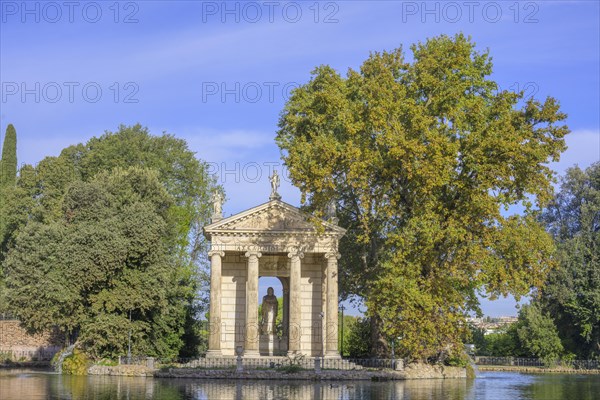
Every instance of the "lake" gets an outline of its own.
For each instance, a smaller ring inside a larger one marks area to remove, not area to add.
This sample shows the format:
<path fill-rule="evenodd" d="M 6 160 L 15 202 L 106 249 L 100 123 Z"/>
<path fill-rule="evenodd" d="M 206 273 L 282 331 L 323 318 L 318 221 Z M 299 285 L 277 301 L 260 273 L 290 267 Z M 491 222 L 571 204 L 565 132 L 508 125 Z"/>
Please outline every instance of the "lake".
<path fill-rule="evenodd" d="M 233 399 L 374 399 L 438 400 L 487 399 L 493 400 L 548 399 L 590 400 L 600 398 L 600 375 L 554 374 L 526 374 L 507 372 L 481 372 L 476 380 L 431 380 L 380 382 L 360 381 L 323 382 L 319 383 L 300 381 L 211 381 L 188 379 L 162 379 L 127 377 L 95 376 L 78 377 L 63 376 L 40 370 L 0 370 L 0 400 L 65 399 L 99 399 L 114 400 L 161 399 L 168 400 Z"/>

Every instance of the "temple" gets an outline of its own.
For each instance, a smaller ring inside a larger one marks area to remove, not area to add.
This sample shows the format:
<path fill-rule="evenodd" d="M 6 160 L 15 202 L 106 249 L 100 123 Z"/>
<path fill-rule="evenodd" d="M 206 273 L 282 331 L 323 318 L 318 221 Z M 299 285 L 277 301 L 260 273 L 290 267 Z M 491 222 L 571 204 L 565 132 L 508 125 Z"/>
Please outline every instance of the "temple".
<path fill-rule="evenodd" d="M 204 232 L 211 245 L 209 255 L 211 263 L 209 349 L 206 357 L 221 357 L 232 356 L 243 352 L 244 357 L 254 357 L 299 354 L 311 357 L 339 358 L 338 341 L 338 242 L 346 231 L 338 225 L 332 210 L 328 209 L 328 219 L 321 221 L 323 229 L 317 229 L 313 217 L 282 201 L 277 191 L 278 179 L 275 174 L 276 179 L 271 178 L 272 192 L 268 202 L 227 218 L 222 217 L 222 193 L 215 196 L 212 223 L 204 228 Z M 279 332 L 264 327 L 263 317 L 259 317 L 259 277 L 278 277 L 283 289 L 281 328 Z"/>

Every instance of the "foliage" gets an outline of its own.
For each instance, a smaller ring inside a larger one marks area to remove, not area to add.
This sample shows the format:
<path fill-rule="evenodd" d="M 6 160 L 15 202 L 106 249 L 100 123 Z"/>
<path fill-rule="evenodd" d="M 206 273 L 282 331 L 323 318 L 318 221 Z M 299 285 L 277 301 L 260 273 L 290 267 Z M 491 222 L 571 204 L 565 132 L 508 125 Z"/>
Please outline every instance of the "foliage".
<path fill-rule="evenodd" d="M 475 379 L 476 377 L 476 373 L 474 368 L 472 364 L 471 365 L 470 363 L 466 365 L 466 375 L 467 379 Z"/>
<path fill-rule="evenodd" d="M 478 356 L 514 357 L 524 355 L 520 345 L 520 343 L 516 333 L 516 324 L 511 324 L 500 329 L 492 333 L 485 334 L 485 329 L 472 326 L 470 328 L 471 331 L 470 338 L 475 347 L 475 351 Z"/>
<path fill-rule="evenodd" d="M 518 356 L 520 352 L 520 344 L 515 334 L 516 333 L 514 329 L 510 329 L 504 332 L 492 333 L 485 336 L 484 345 L 478 353 L 480 355 L 485 355 L 503 357 Z"/>
<path fill-rule="evenodd" d="M 198 343 L 196 347 L 198 355 L 204 356 L 208 350 L 209 325 L 208 320 L 199 320 L 201 321 L 196 320 L 198 325 L 197 324 L 198 329 L 197 331 Z"/>
<path fill-rule="evenodd" d="M 545 365 L 552 365 L 562 356 L 564 350 L 555 325 L 552 319 L 542 311 L 539 305 L 535 302 L 524 306 L 519 313 L 519 321 L 514 325 L 521 347 L 531 356 L 539 358 L 543 361 Z"/>
<path fill-rule="evenodd" d="M 463 353 L 452 355 L 454 356 L 449 357 L 444 360 L 444 364 L 449 366 L 466 368 L 471 366 L 470 365 L 470 360 L 469 356 L 465 353 L 463 351 Z"/>
<path fill-rule="evenodd" d="M 549 275 L 546 286 L 541 293 L 541 301 L 543 306 L 555 320 L 565 347 L 582 358 L 600 358 L 600 162 L 597 162 L 584 171 L 578 167 L 570 168 L 562 179 L 560 191 L 548 207 L 543 216 L 544 221 L 557 242 L 559 263 L 560 267 Z"/>
<path fill-rule="evenodd" d="M 552 172 L 546 163 L 560 158 L 568 128 L 560 123 L 566 118 L 555 99 L 522 101 L 524 94 L 498 90 L 498 85 L 491 79 L 492 65 L 489 52 L 478 52 L 471 40 L 460 34 L 454 37 L 440 36 L 412 46 L 413 62 L 406 61 L 401 49 L 371 54 L 358 71 L 350 69 L 345 79 L 329 66 L 316 67 L 310 81 L 295 90 L 282 112 L 276 139 L 294 184 L 300 188 L 304 205 L 321 217 L 332 200 L 338 205 L 340 224 L 349 230 L 341 243 L 340 280 L 342 297 L 353 294 L 364 298 L 374 325 L 374 353 L 385 356 L 381 338 L 402 336 L 399 352 L 408 358 L 425 360 L 442 352 L 462 352 L 460 341 L 466 330 L 465 317 L 469 311 L 479 311 L 478 294 L 523 296 L 542 283 L 552 265 L 553 242 L 536 218 L 536 211 L 552 197 Z M 518 204 L 524 207 L 523 215 L 503 216 L 501 210 Z"/>
<path fill-rule="evenodd" d="M 179 351 L 185 309 L 181 307 L 191 295 L 189 271 L 178 264 L 179 260 L 171 256 L 176 240 L 175 227 L 168 222 L 173 201 L 160 183 L 155 172 L 133 167 L 126 170 L 116 169 L 109 173 L 98 174 L 91 182 L 75 182 L 68 189 L 63 201 L 63 219 L 46 224 L 35 222 L 28 224 L 18 236 L 6 259 L 7 284 L 10 291 L 9 306 L 28 328 L 35 331 L 46 330 L 56 325 L 69 334 L 77 332 L 87 352 L 94 357 L 108 356 L 115 357 L 125 352 L 130 330 L 135 353 L 164 356 Z"/>
<path fill-rule="evenodd" d="M 349 343 L 351 332 L 356 328 L 355 326 L 359 318 L 354 316 L 348 315 L 344 315 L 343 320 L 343 324 L 341 318 L 338 326 L 339 336 L 338 345 L 338 349 L 342 356 L 349 356 Z M 342 334 L 342 323 L 343 325 L 343 337 Z M 343 348 L 343 354 L 341 353 Z"/>
<path fill-rule="evenodd" d="M 301 365 L 297 364 L 288 364 L 290 365 L 285 365 L 276 368 L 277 371 L 287 373 L 296 373 L 300 372 L 304 370 Z"/>
<path fill-rule="evenodd" d="M 85 353 L 79 349 L 75 349 L 72 354 L 64 359 L 62 368 L 63 374 L 70 375 L 87 375 L 87 370 L 90 365 L 90 362 Z"/>
<path fill-rule="evenodd" d="M 0 260 L 9 257 L 3 261 L 12 301 L 11 308 L 31 331 L 41 331 L 56 323 L 74 339 L 78 337 L 93 357 L 124 355 L 130 330 L 136 353 L 174 358 L 181 347 L 184 356 L 197 355 L 198 331 L 196 317 L 207 306 L 207 271 L 200 255 L 207 248 L 200 229 L 209 219 L 209 197 L 216 184 L 207 174 L 207 166 L 196 159 L 184 141 L 169 135 L 151 136 L 146 129 L 138 126 L 121 126 L 116 134 L 109 132 L 84 144 L 68 147 L 57 157 L 47 157 L 35 167 L 25 165 L 21 170 L 14 192 L 7 200 L 9 227 L 1 238 Z M 187 345 L 182 348 L 184 338 Z"/>
<path fill-rule="evenodd" d="M 197 314 L 192 307 L 187 307 L 185 315 L 185 328 L 182 336 L 181 337 L 183 344 L 178 356 L 184 358 L 190 358 L 204 355 L 208 349 L 208 332 L 203 330 L 202 321 L 197 319 Z"/>
<path fill-rule="evenodd" d="M 539 358 L 547 365 L 551 365 L 562 359 L 571 357 L 564 350 L 556 326 L 548 314 L 543 311 L 538 301 L 534 301 L 530 304 L 523 306 L 519 313 L 518 321 L 496 332 L 484 335 L 482 330 L 475 329 L 473 336 L 477 355 L 482 356 Z"/>
<path fill-rule="evenodd" d="M 288 354 L 286 361 L 288 363 L 275 369 L 278 371 L 288 373 L 295 373 L 299 372 L 303 370 L 302 364 L 306 357 L 303 353 L 294 353 L 292 354 Z"/>
<path fill-rule="evenodd" d="M 199 258 L 205 245 L 202 228 L 209 218 L 211 205 L 210 196 L 214 183 L 207 173 L 207 165 L 195 158 L 194 153 L 189 150 L 185 141 L 168 134 L 160 136 L 151 136 L 146 128 L 139 125 L 134 126 L 120 126 L 118 133 L 108 132 L 98 138 L 92 138 L 84 145 L 72 146 L 62 151 L 61 156 L 69 159 L 74 168 L 74 173 L 81 174 L 82 180 L 87 180 L 100 172 L 117 168 L 125 168 L 136 165 L 157 170 L 161 182 L 169 194 L 174 197 L 176 208 L 172 210 L 178 224 L 178 251 L 187 251 L 191 260 L 196 262 L 205 257 Z"/>
<path fill-rule="evenodd" d="M 17 174 L 17 140 L 16 131 L 13 125 L 9 124 L 7 127 L 2 149 L 2 156 L 0 162 L 0 187 L 2 188 L 15 185 Z"/>
<path fill-rule="evenodd" d="M 288 352 L 287 356 L 287 360 L 286 360 L 289 366 L 300 366 L 304 360 L 306 356 L 304 354 L 300 353 L 296 353 L 290 354 Z"/>
<path fill-rule="evenodd" d="M 17 159 L 16 146 L 17 142 L 16 131 L 13 125 L 8 124 L 2 147 L 2 156 L 0 162 L 0 238 L 4 237 L 10 226 L 10 213 L 6 203 L 14 196 L 17 173 Z M 0 313 L 6 311 L 5 289 L 5 285 L 3 277 L 3 271 L 0 265 Z M 2 259 L 1 252 L 2 248 L 0 245 L 0 264 Z"/>
<path fill-rule="evenodd" d="M 41 222 L 49 221 L 60 217 L 61 202 L 67 188 L 74 181 L 90 181 L 96 174 L 118 168 L 125 168 L 136 166 L 156 170 L 161 183 L 174 200 L 170 218 L 177 227 L 177 255 L 191 264 L 203 262 L 207 257 L 199 257 L 206 249 L 207 244 L 202 234 L 202 226 L 208 222 L 210 215 L 210 193 L 215 187 L 214 179 L 208 176 L 208 165 L 196 159 L 193 152 L 188 149 L 185 141 L 168 134 L 157 136 L 150 135 L 147 129 L 139 125 L 134 126 L 120 126 L 118 132 L 107 132 L 98 138 L 94 137 L 84 144 L 80 144 L 64 148 L 59 157 L 46 157 L 35 168 L 27 165 L 21 169 L 18 184 L 19 192 L 14 201 L 9 201 L 12 217 L 11 228 L 2 239 L 4 252 L 10 245 L 10 240 L 14 238 L 15 232 L 31 219 Z M 198 271 L 202 284 L 207 280 L 205 271 Z"/>
<path fill-rule="evenodd" d="M 13 357 L 12 351 L 8 350 L 3 350 L 1 351 L 0 352 L 0 364 L 10 364 L 12 361 L 12 355 Z"/>
<path fill-rule="evenodd" d="M 371 333 L 371 320 L 368 318 L 359 318 L 348 328 L 348 338 L 344 348 L 351 358 L 364 358 L 370 356 L 371 352 L 371 343 L 370 339 Z"/>
<path fill-rule="evenodd" d="M 113 360 L 105 358 L 102 359 L 95 363 L 95 365 L 102 366 L 115 366 L 119 365 L 118 361 Z"/>

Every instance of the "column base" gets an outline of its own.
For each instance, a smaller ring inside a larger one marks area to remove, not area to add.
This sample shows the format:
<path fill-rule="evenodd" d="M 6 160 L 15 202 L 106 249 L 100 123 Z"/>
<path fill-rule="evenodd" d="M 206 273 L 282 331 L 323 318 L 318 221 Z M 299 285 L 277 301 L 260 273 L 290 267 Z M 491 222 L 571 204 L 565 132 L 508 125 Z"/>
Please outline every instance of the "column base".
<path fill-rule="evenodd" d="M 208 350 L 205 357 L 208 358 L 219 358 L 223 357 L 221 350 L 220 349 L 218 350 Z"/>
<path fill-rule="evenodd" d="M 330 352 L 326 352 L 324 356 L 325 359 L 340 359 L 342 358 L 338 351 L 332 351 Z"/>
<path fill-rule="evenodd" d="M 260 357 L 260 354 L 258 350 L 244 350 L 243 355 L 244 358 L 256 358 Z"/>
<path fill-rule="evenodd" d="M 286 354 L 289 357 L 293 357 L 293 356 L 301 354 L 300 350 L 288 350 Z"/>

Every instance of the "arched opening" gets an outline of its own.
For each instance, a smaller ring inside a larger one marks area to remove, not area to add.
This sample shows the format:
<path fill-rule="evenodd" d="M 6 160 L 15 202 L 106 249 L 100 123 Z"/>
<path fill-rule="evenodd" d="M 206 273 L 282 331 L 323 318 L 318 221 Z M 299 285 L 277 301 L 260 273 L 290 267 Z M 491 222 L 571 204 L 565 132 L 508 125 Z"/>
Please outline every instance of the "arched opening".
<path fill-rule="evenodd" d="M 287 351 L 287 339 L 289 302 L 287 286 L 287 278 L 279 277 L 265 276 L 259 278 L 259 299 L 258 316 L 260 329 L 259 344 L 259 349 L 260 355 L 267 356 L 272 356 L 285 355 Z"/>

